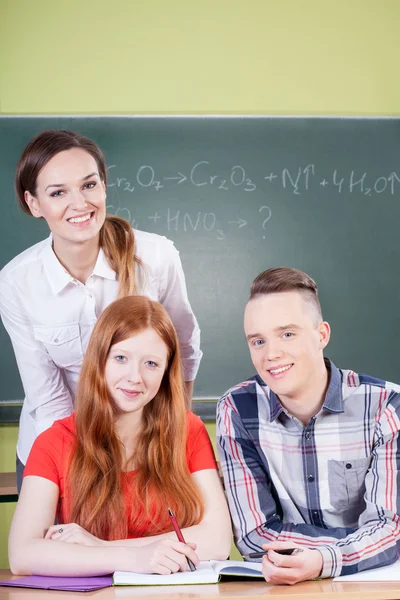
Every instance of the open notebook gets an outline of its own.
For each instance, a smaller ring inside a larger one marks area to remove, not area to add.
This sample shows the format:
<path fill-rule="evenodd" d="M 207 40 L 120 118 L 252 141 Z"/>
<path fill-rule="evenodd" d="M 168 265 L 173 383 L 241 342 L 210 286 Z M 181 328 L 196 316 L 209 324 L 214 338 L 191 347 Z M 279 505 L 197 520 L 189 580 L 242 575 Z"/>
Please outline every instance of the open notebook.
<path fill-rule="evenodd" d="M 195 584 L 209 584 L 216 583 L 225 575 L 234 576 L 264 578 L 261 572 L 262 567 L 262 563 L 235 561 L 226 560 L 228 561 L 202 561 L 196 571 L 190 571 L 180 572 L 168 575 L 144 574 L 118 571 L 113 574 L 113 585 L 172 585 Z"/>
<path fill-rule="evenodd" d="M 400 562 L 398 559 L 396 562 L 388 566 L 367 570 L 361 571 L 361 572 L 350 575 L 341 576 L 334 578 L 334 581 L 352 581 L 356 582 L 365 581 L 400 581 Z"/>

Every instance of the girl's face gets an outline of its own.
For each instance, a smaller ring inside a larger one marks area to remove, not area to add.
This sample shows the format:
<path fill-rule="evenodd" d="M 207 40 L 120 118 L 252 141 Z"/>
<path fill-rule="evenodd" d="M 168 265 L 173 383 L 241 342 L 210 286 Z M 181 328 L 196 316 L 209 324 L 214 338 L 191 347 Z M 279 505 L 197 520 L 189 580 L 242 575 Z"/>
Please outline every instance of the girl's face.
<path fill-rule="evenodd" d="M 82 243 L 91 240 L 97 236 L 104 222 L 106 209 L 105 202 L 106 198 L 105 185 L 100 178 L 96 161 L 89 153 L 82 149 L 75 148 L 57 153 L 43 168 L 37 177 L 36 196 L 32 196 L 29 192 L 25 191 L 25 199 L 33 216 L 44 218 L 53 234 L 55 248 L 66 243 Z"/>
<path fill-rule="evenodd" d="M 154 329 L 148 328 L 112 346 L 107 358 L 105 373 L 106 382 L 109 394 L 118 413 L 136 413 L 136 417 L 141 417 L 144 406 L 153 400 L 159 390 L 168 362 L 168 347 Z"/>

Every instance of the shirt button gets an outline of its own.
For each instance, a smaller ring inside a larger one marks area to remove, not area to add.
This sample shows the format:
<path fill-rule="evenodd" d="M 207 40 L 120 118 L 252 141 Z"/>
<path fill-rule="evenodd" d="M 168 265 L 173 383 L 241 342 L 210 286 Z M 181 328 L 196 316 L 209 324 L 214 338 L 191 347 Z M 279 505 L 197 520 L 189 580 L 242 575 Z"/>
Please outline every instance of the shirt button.
<path fill-rule="evenodd" d="M 346 469 L 351 469 L 352 468 L 352 464 L 351 463 L 347 463 L 346 465 Z"/>
<path fill-rule="evenodd" d="M 318 511 L 313 511 L 313 516 L 316 517 L 318 516 Z"/>
<path fill-rule="evenodd" d="M 314 480 L 314 476 L 313 475 L 309 475 L 308 477 L 308 481 L 311 482 L 315 481 Z"/>
<path fill-rule="evenodd" d="M 307 431 L 305 434 L 305 438 L 308 440 L 311 439 L 311 433 Z"/>

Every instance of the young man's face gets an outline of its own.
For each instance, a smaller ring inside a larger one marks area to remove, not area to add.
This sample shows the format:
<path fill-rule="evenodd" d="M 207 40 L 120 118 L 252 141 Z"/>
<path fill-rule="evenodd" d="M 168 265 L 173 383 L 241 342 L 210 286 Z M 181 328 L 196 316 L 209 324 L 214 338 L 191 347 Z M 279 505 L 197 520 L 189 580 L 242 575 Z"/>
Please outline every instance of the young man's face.
<path fill-rule="evenodd" d="M 321 320 L 314 306 L 296 291 L 263 295 L 249 302 L 245 310 L 244 326 L 252 360 L 257 372 L 263 380 L 282 400 L 286 399 L 295 400 L 307 397 L 307 390 L 313 390 L 316 377 L 320 377 L 323 366 L 323 349 L 329 341 L 330 331 L 329 325 Z"/>

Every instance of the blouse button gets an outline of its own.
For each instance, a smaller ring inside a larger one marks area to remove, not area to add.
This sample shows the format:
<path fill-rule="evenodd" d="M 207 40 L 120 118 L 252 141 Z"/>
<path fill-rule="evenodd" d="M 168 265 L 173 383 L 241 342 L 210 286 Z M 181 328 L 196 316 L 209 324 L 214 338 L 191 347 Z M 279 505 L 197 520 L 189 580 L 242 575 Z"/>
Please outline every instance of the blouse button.
<path fill-rule="evenodd" d="M 351 469 L 352 468 L 352 464 L 351 463 L 347 463 L 346 465 L 346 469 Z"/>

